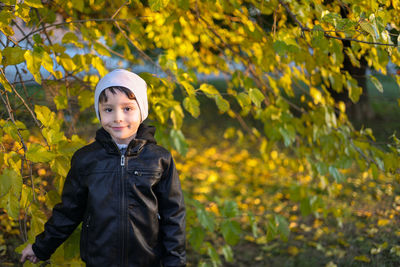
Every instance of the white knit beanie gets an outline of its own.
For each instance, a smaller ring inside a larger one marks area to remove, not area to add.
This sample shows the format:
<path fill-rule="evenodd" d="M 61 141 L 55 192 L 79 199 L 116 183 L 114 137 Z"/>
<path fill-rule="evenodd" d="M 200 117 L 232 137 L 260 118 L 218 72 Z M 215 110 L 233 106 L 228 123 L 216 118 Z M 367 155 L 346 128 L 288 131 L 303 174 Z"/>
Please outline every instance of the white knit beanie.
<path fill-rule="evenodd" d="M 117 86 L 121 86 L 126 88 L 130 90 L 135 96 L 140 110 L 141 116 L 141 123 L 147 118 L 148 114 L 147 86 L 146 82 L 140 77 L 134 73 L 123 69 L 116 69 L 109 73 L 104 76 L 98 83 L 95 90 L 95 94 L 94 98 L 95 102 L 94 104 L 97 117 L 100 121 L 100 118 L 98 108 L 99 97 L 102 91 L 110 87 Z"/>

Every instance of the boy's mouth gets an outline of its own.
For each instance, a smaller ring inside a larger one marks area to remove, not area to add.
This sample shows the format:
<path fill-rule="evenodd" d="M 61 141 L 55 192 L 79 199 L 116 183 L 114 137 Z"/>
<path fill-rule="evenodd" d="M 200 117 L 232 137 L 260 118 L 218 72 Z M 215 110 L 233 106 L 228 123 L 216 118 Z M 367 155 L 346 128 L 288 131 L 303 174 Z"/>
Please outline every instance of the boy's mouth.
<path fill-rule="evenodd" d="M 122 130 L 126 127 L 122 126 L 117 126 L 119 127 L 111 127 L 112 129 L 118 131 L 118 130 Z"/>

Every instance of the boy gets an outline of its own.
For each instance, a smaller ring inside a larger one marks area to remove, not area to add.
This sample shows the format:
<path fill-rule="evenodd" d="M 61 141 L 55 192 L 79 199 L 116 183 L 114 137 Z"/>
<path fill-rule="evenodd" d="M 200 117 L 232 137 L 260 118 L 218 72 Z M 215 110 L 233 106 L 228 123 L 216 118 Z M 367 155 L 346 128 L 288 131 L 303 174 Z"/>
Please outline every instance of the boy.
<path fill-rule="evenodd" d="M 142 123 L 148 115 L 147 88 L 145 81 L 135 74 L 125 70 L 114 70 L 102 78 L 96 86 L 95 95 L 95 109 L 102 126 L 96 133 L 96 141 L 78 150 L 71 159 L 71 168 L 65 182 L 62 195 L 62 202 L 54 207 L 52 216 L 45 225 L 44 232 L 38 235 L 34 244 L 26 247 L 22 253 L 21 263 L 27 259 L 35 263 L 41 260 L 47 260 L 60 244 L 65 241 L 81 221 L 82 227 L 80 246 L 81 257 L 87 266 L 165 266 L 186 266 L 185 245 L 185 208 L 179 180 L 171 154 L 163 148 L 157 145 L 154 136 L 155 128 Z"/>

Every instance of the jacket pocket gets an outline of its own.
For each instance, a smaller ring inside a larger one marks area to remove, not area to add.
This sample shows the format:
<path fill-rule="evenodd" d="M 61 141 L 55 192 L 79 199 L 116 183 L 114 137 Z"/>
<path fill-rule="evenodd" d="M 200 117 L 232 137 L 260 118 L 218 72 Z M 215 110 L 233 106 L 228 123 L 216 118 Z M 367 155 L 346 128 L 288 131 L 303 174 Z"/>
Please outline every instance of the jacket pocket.
<path fill-rule="evenodd" d="M 156 177 L 161 177 L 162 172 L 160 171 L 162 170 L 141 169 L 135 169 L 133 172 L 134 175 L 136 176 L 143 177 L 141 176 L 149 177 L 147 176 Z"/>
<path fill-rule="evenodd" d="M 162 171 L 158 169 L 135 169 L 130 172 L 133 177 L 134 182 L 137 186 L 141 187 L 142 186 L 151 188 L 154 185 L 159 181 L 162 175 Z"/>

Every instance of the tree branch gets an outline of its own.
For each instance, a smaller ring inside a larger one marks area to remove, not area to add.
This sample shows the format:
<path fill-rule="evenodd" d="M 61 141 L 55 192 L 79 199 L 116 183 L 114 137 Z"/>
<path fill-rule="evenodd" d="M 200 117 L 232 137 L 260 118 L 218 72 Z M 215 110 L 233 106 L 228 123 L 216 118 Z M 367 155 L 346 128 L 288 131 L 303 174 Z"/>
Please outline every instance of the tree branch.
<path fill-rule="evenodd" d="M 92 19 L 80 20 L 76 20 L 68 22 L 64 22 L 53 24 L 48 25 L 41 28 L 37 30 L 31 32 L 18 41 L 18 43 L 24 40 L 34 34 L 38 32 L 40 32 L 48 28 L 60 26 L 70 24 L 84 23 L 89 21 L 100 22 L 111 22 L 124 21 L 128 21 L 128 19 L 118 19 L 107 18 L 103 19 Z"/>
<path fill-rule="evenodd" d="M 126 33 L 120 26 L 117 20 L 115 20 L 114 23 L 116 26 L 124 36 L 132 45 L 144 58 L 145 60 L 149 62 L 154 66 L 158 68 L 164 72 L 170 77 L 174 79 L 172 80 L 176 80 L 175 76 L 170 70 L 166 69 L 166 70 L 161 67 L 160 65 L 155 62 L 142 50 L 137 46 L 134 42 Z"/>
<path fill-rule="evenodd" d="M 121 6 L 119 8 L 111 17 L 111 19 L 114 19 L 123 7 L 130 4 L 131 0 L 126 0 L 128 1 L 124 1 L 126 2 Z"/>
<path fill-rule="evenodd" d="M 335 36 L 329 34 L 327 33 L 332 31 L 321 31 L 323 32 L 325 37 L 344 41 L 356 42 L 368 44 L 372 45 L 389 46 L 396 47 L 400 46 L 395 44 L 376 42 L 372 42 L 366 41 L 350 38 L 346 38 Z M 302 32 L 312 32 L 313 30 L 304 25 L 298 20 L 296 15 L 292 12 L 287 4 L 282 0 L 278 0 L 280 4 L 284 7 L 286 11 L 289 15 L 295 22 L 300 28 Z"/>

